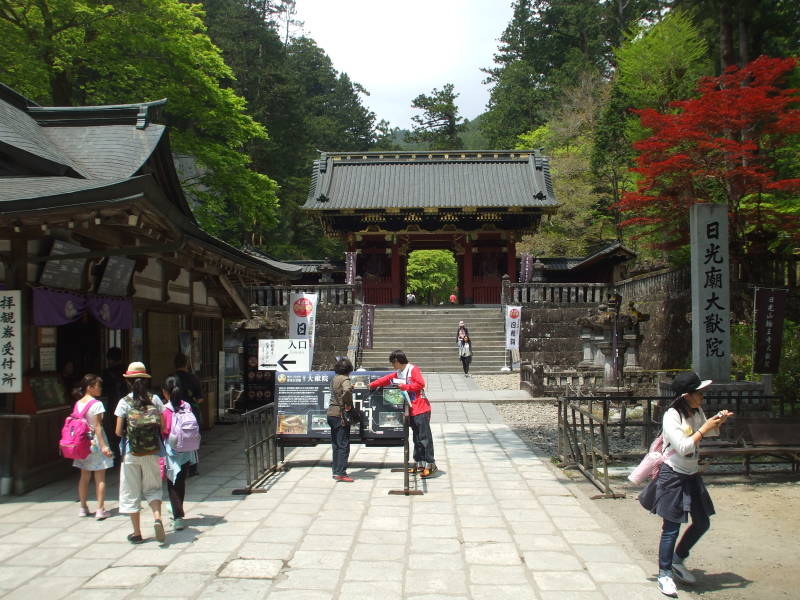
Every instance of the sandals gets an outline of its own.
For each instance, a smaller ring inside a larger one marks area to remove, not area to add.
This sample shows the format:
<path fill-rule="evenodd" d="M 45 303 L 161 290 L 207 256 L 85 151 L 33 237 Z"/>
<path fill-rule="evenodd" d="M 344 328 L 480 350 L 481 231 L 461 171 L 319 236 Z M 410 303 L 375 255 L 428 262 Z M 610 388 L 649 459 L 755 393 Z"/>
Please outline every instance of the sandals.
<path fill-rule="evenodd" d="M 161 520 L 155 520 L 154 525 L 155 536 L 159 543 L 163 543 L 165 540 L 165 530 Z"/>
<path fill-rule="evenodd" d="M 127 535 L 127 539 L 130 543 L 135 544 L 140 544 L 144 541 L 141 535 L 133 534 L 134 533 Z"/>

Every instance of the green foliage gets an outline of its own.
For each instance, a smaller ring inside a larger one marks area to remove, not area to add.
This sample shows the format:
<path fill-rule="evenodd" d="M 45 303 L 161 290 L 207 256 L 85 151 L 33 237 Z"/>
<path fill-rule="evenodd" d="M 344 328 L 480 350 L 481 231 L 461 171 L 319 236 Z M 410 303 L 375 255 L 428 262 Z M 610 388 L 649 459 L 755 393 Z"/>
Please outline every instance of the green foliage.
<path fill-rule="evenodd" d="M 711 62 L 708 56 L 708 44 L 698 33 L 690 18 L 678 10 L 669 13 L 659 22 L 648 29 L 643 29 L 615 51 L 618 68 L 617 86 L 630 107 L 637 108 L 654 108 L 660 111 L 666 110 L 671 101 L 685 99 L 694 94 L 697 81 L 700 77 L 711 74 Z"/>
<path fill-rule="evenodd" d="M 514 0 L 512 19 L 500 39 L 500 48 L 494 57 L 495 67 L 486 70 L 488 77 L 486 82 L 492 86 L 488 112 L 483 125 L 484 132 L 493 147 L 512 147 L 518 135 L 544 124 L 552 113 L 560 108 L 563 91 L 575 85 L 586 72 L 608 77 L 613 66 L 612 47 L 624 38 L 623 32 L 638 22 L 654 18 L 662 7 L 658 0 L 632 0 L 624 2 L 598 2 L 594 0 Z"/>
<path fill-rule="evenodd" d="M 449 296 L 457 288 L 457 266 L 452 253 L 444 250 L 418 250 L 411 252 L 408 258 L 407 269 L 407 291 L 412 292 L 417 296 L 419 303 L 437 304 L 441 302 L 446 302 Z"/>
<path fill-rule="evenodd" d="M 542 148 L 545 155 L 550 157 L 552 178 L 556 197 L 561 204 L 557 213 L 543 221 L 535 235 L 524 237 L 517 247 L 518 251 L 531 253 L 536 256 L 584 256 L 589 247 L 616 237 L 613 216 L 607 210 L 609 203 L 606 193 L 598 186 L 598 180 L 589 167 L 592 145 L 592 134 L 604 96 L 605 84 L 594 77 L 586 76 L 565 92 L 562 108 L 546 124 L 519 137 L 518 149 Z"/>
<path fill-rule="evenodd" d="M 463 118 L 459 116 L 455 101 L 459 94 L 454 92 L 454 85 L 448 83 L 443 86 L 442 90 L 434 88 L 430 95 L 420 94 L 412 101 L 412 108 L 422 111 L 422 115 L 413 115 L 412 120 L 414 124 L 412 133 L 406 137 L 407 141 L 414 143 L 423 143 L 427 145 L 426 149 L 436 150 L 460 149 L 464 146 L 459 134 L 465 129 Z"/>
<path fill-rule="evenodd" d="M 16 0 L 2 0 L 0 15 L 0 50 L 4 56 L 0 79 L 43 104 L 68 105 L 117 104 L 167 98 L 166 122 L 172 129 L 172 146 L 177 153 L 192 156 L 197 164 L 198 179 L 186 183 L 199 223 L 208 231 L 236 244 L 244 241 L 254 227 L 272 220 L 277 202 L 275 181 L 250 169 L 246 145 L 253 140 L 266 138 L 266 129 L 246 114 L 244 100 L 224 84 L 233 75 L 206 34 L 201 7 L 176 0 L 124 0 L 103 5 L 87 1 L 44 0 L 33 4 Z"/>

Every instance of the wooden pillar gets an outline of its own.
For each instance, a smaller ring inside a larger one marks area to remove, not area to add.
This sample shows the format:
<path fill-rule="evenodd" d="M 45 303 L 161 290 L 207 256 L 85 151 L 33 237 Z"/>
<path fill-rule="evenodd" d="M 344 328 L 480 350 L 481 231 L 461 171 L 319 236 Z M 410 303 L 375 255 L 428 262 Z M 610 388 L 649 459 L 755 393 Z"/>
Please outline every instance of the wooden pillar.
<path fill-rule="evenodd" d="M 511 282 L 516 281 L 516 248 L 514 240 L 509 240 L 507 246 L 507 273 L 509 276 Z"/>
<path fill-rule="evenodd" d="M 398 243 L 396 241 L 391 244 L 391 288 L 392 304 L 399 305 L 401 304 L 401 284 L 400 261 L 400 252 Z"/>
<path fill-rule="evenodd" d="M 472 244 L 470 241 L 466 241 L 464 247 L 463 270 L 463 275 L 464 279 L 463 284 L 463 304 L 473 304 L 473 259 Z"/>

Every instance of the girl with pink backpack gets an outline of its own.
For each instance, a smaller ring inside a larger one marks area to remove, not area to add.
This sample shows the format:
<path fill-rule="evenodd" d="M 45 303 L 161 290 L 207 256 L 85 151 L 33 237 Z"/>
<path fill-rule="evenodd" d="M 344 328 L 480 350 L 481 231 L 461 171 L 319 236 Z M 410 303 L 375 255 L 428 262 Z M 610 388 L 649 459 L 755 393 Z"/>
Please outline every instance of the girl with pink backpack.
<path fill-rule="evenodd" d="M 86 374 L 73 394 L 77 399 L 73 412 L 86 421 L 92 435 L 90 452 L 86 458 L 73 460 L 73 466 L 79 468 L 81 472 L 78 487 L 78 492 L 80 503 L 79 517 L 85 517 L 91 514 L 88 505 L 88 489 L 90 480 L 94 474 L 96 497 L 98 506 L 94 515 L 97 520 L 107 519 L 111 515 L 105 508 L 105 471 L 113 466 L 113 453 L 109 446 L 105 432 L 102 425 L 102 420 L 105 409 L 103 404 L 99 399 L 102 393 L 102 379 L 95 374 Z"/>
<path fill-rule="evenodd" d="M 186 481 L 190 466 L 198 464 L 199 432 L 199 425 L 191 410 L 191 406 L 187 401 L 186 391 L 181 388 L 181 380 L 174 375 L 167 378 L 162 387 L 162 397 L 165 403 L 164 419 L 165 427 L 162 433 L 166 455 L 163 459 L 164 463 L 163 476 L 166 480 L 171 506 L 174 530 L 178 531 L 185 528 L 184 520 L 185 514 L 183 505 L 186 491 Z"/>

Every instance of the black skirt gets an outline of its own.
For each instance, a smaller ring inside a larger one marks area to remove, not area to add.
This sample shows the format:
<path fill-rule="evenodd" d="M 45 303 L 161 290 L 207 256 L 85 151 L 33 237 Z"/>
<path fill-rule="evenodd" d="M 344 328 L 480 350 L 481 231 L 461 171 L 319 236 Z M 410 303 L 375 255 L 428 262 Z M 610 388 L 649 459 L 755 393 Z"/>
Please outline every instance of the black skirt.
<path fill-rule="evenodd" d="M 649 511 L 660 516 L 668 521 L 686 523 L 694 501 L 698 502 L 708 517 L 715 514 L 714 506 L 706 487 L 699 473 L 688 475 L 676 472 L 664 462 L 660 469 L 658 477 L 650 482 L 640 494 L 638 498 L 641 505 Z"/>

